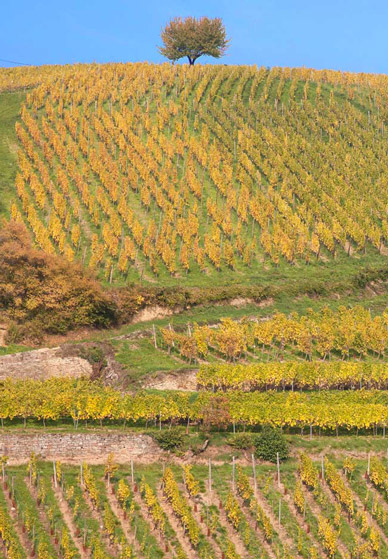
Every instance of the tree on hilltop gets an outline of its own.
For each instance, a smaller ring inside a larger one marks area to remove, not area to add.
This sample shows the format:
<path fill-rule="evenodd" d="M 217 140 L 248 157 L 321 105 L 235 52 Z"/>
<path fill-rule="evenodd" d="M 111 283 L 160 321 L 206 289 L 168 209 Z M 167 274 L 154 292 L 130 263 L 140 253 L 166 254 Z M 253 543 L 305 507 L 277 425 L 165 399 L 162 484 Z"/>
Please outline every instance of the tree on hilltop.
<path fill-rule="evenodd" d="M 170 60 L 174 61 L 187 56 L 190 65 L 194 65 L 195 61 L 200 57 L 204 55 L 219 58 L 224 55 L 228 46 L 230 41 L 226 38 L 226 31 L 221 19 L 217 18 L 211 19 L 204 17 L 197 19 L 193 17 L 187 17 L 184 19 L 178 17 L 171 20 L 162 31 L 161 36 L 164 45 L 159 48 L 160 53 Z"/>

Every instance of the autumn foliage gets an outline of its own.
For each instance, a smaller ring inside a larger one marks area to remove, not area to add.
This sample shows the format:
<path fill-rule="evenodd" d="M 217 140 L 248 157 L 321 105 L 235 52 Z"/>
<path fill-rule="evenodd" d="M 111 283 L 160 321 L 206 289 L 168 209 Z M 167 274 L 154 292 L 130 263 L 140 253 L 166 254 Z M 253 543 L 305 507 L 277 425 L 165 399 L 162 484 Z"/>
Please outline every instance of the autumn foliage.
<path fill-rule="evenodd" d="M 5 319 L 14 322 L 9 334 L 14 337 L 13 341 L 26 337 L 40 337 L 45 333 L 60 333 L 77 327 L 93 325 L 98 326 L 106 326 L 114 320 L 115 316 L 114 306 L 103 293 L 98 284 L 84 273 L 79 265 L 71 264 L 61 257 L 47 254 L 32 247 L 28 232 L 20 223 L 8 222 L 0 230 L 0 312 Z"/>
<path fill-rule="evenodd" d="M 388 238 L 388 222 L 386 212 L 387 146 L 386 77 L 302 69 L 210 65 L 187 67 L 182 65 L 112 64 L 108 65 L 81 65 L 45 77 L 40 85 L 27 94 L 15 131 L 20 145 L 14 197 L 10 209 L 13 218 L 26 224 L 43 250 L 64 255 L 69 261 L 78 260 L 111 283 L 141 282 L 158 277 L 191 275 L 217 277 L 219 272 L 240 271 L 244 274 L 263 267 L 321 262 L 348 255 L 384 252 Z"/>
<path fill-rule="evenodd" d="M 188 17 L 184 19 L 180 18 L 175 18 L 168 23 L 161 33 L 163 43 L 163 47 L 159 48 L 160 52 L 170 60 L 175 61 L 183 57 L 187 57 L 190 65 L 194 65 L 195 61 L 201 56 L 206 55 L 218 58 L 224 54 L 228 45 L 229 41 L 226 37 L 226 31 L 221 19 L 217 18 L 211 19 L 204 17 L 197 19 L 193 17 Z"/>

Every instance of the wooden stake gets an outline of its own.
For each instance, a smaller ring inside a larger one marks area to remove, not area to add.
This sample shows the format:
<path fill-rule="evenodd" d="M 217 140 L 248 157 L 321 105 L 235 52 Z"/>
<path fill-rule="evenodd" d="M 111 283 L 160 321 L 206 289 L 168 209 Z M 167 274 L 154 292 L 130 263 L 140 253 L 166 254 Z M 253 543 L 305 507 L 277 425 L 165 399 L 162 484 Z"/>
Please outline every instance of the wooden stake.
<path fill-rule="evenodd" d="M 57 487 L 57 479 L 56 464 L 54 460 L 53 465 L 54 481 L 54 485 L 56 489 Z"/>
<path fill-rule="evenodd" d="M 256 473 L 255 458 L 253 453 L 252 456 L 252 467 L 253 471 L 254 487 L 254 491 L 255 497 L 257 494 L 257 482 Z"/>
<path fill-rule="evenodd" d="M 131 476 L 132 486 L 134 483 L 134 469 L 133 460 L 131 457 Z"/>
<path fill-rule="evenodd" d="M 211 499 L 212 485 L 212 472 L 211 459 L 209 458 L 208 466 L 209 472 L 208 488 L 209 490 L 209 503 Z"/>
<path fill-rule="evenodd" d="M 235 458 L 233 455 L 232 460 L 232 487 L 234 493 L 235 491 Z"/>
<path fill-rule="evenodd" d="M 156 331 L 154 323 L 153 326 L 153 332 L 154 346 L 156 350 L 158 346 L 157 347 Z"/>
<path fill-rule="evenodd" d="M 279 452 L 277 452 L 277 472 L 278 476 L 277 474 L 278 480 L 278 487 L 280 487 L 280 465 Z"/>
<path fill-rule="evenodd" d="M 279 529 L 281 525 L 281 499 L 279 499 L 279 516 L 278 520 L 279 524 Z"/>

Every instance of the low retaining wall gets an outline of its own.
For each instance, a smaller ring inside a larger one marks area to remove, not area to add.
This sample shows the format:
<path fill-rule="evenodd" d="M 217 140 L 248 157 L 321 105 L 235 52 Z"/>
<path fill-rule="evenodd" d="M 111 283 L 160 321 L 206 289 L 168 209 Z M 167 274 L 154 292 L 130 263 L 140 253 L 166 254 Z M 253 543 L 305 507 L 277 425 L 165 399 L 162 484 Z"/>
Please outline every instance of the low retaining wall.
<path fill-rule="evenodd" d="M 160 459 L 162 452 L 151 436 L 141 434 L 91 433 L 35 433 L 0 433 L 0 455 L 5 455 L 9 457 L 9 463 L 18 463 L 27 461 L 32 451 L 42 459 L 47 460 L 60 460 L 64 462 L 77 463 L 84 461 L 97 464 L 106 462 L 107 457 L 110 453 L 114 454 L 116 463 L 127 463 L 132 459 L 138 462 L 146 462 Z"/>

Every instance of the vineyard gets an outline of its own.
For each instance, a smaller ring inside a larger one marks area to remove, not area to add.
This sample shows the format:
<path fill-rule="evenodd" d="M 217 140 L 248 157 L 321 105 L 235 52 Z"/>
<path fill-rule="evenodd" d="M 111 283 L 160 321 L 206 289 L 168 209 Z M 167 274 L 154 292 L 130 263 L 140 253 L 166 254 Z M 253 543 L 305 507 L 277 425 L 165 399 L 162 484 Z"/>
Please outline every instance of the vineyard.
<path fill-rule="evenodd" d="M 27 466 L 8 466 L 6 459 L 2 460 L 2 482 L 0 490 L 0 557 L 19 559 L 35 556 L 39 559 L 56 558 L 183 559 L 209 558 L 220 559 L 274 559 L 359 558 L 388 557 L 388 471 L 384 460 L 378 456 L 368 456 L 369 460 L 326 456 L 314 462 L 302 452 L 298 458 L 279 467 L 279 476 L 276 466 L 260 465 L 252 457 L 251 465 L 232 463 L 221 466 L 195 464 L 191 465 L 165 464 L 118 466 L 111 455 L 105 466 L 92 466 L 85 463 L 75 466 L 59 463 L 40 462 L 33 453 Z"/>
<path fill-rule="evenodd" d="M 137 63 L 133 64 L 88 64 L 0 69 L 0 216 L 11 220 L 0 227 L 0 356 L 0 498 L 0 559 L 388 559 L 388 455 L 386 445 L 388 418 L 388 264 L 388 108 L 388 76 L 285 68 Z M 259 454 L 259 440 L 284 442 L 288 456 Z M 62 366 L 67 375 L 50 377 L 47 362 Z M 46 344 L 51 349 L 6 356 Z M 71 367 L 80 366 L 89 376 L 76 376 Z M 112 448 L 125 448 L 121 457 L 108 454 Z"/>
<path fill-rule="evenodd" d="M 2 426 L 33 425 L 65 425 L 67 429 L 92 424 L 146 430 L 158 425 L 160 429 L 180 424 L 198 430 L 202 428 L 235 429 L 237 425 L 252 427 L 269 426 L 284 428 L 291 433 L 309 427 L 311 433 L 338 433 L 340 429 L 346 433 L 380 434 L 385 437 L 388 420 L 388 390 L 365 390 L 370 380 L 364 378 L 364 388 L 356 367 L 346 377 L 346 382 L 352 386 L 351 390 L 319 390 L 302 392 L 284 389 L 287 381 L 280 381 L 277 386 L 282 390 L 243 392 L 238 390 L 216 393 L 209 391 L 192 392 L 168 391 L 140 391 L 133 393 L 125 392 L 87 380 L 77 380 L 65 378 L 52 378 L 45 381 L 26 380 L 22 381 L 5 380 L 0 387 L 0 417 Z M 301 376 L 310 382 L 311 367 L 306 367 Z M 380 379 L 385 382 L 386 372 L 380 371 Z M 378 368 L 375 376 L 379 378 Z"/>
<path fill-rule="evenodd" d="M 372 316 L 370 311 L 358 306 L 349 309 L 341 306 L 336 312 L 324 307 L 320 312 L 309 311 L 306 315 L 291 314 L 287 316 L 280 312 L 261 320 L 247 317 L 240 321 L 222 317 L 219 325 L 211 327 L 207 325 L 187 324 L 187 331 L 175 331 L 170 325 L 160 330 L 161 339 L 159 345 L 169 353 L 174 352 L 190 362 L 202 360 L 222 360 L 233 361 L 247 359 L 283 360 L 285 354 L 307 360 L 339 358 L 344 359 L 355 358 L 362 359 L 366 357 L 380 359 L 384 357 L 388 342 L 388 314 Z M 155 335 L 156 346 L 159 344 Z"/>
<path fill-rule="evenodd" d="M 139 64 L 102 65 L 45 68 L 40 77 L 40 84 L 27 93 L 16 128 L 20 148 L 14 200 L 9 209 L 13 218 L 28 225 L 38 245 L 48 252 L 61 252 L 68 260 L 78 259 L 109 281 L 168 281 L 168 277 L 212 278 L 221 273 L 251 275 L 269 266 L 329 261 L 344 256 L 385 253 L 388 234 L 386 180 L 386 77 L 304 69 L 204 66 L 193 69 L 179 66 Z M 13 89 L 12 71 L 2 75 L 4 91 Z M 36 85 L 37 75 L 31 68 L 24 85 Z"/>

